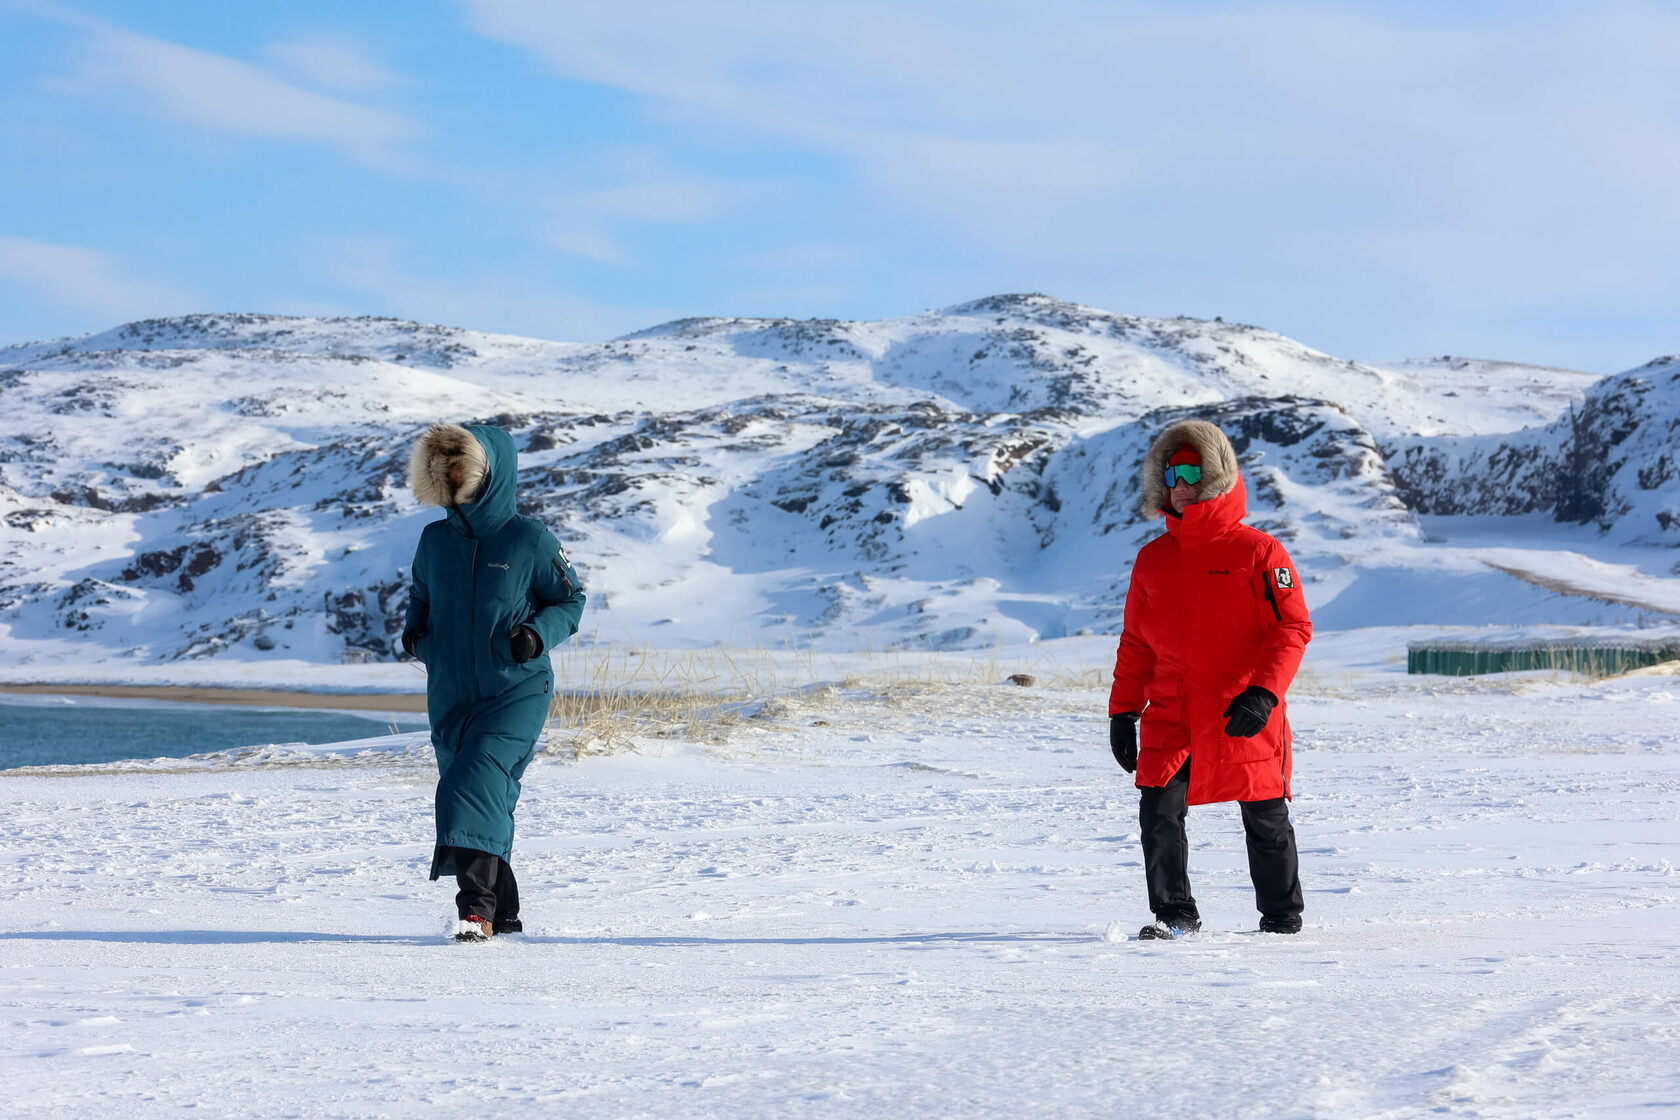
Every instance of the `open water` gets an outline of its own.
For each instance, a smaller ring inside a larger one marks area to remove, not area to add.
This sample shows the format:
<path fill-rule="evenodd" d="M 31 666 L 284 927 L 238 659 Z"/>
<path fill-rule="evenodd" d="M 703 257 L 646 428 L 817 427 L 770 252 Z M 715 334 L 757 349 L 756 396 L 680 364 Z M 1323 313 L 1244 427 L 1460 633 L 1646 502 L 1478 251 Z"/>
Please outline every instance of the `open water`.
<path fill-rule="evenodd" d="M 0 769 L 29 766 L 102 763 L 126 759 L 178 757 L 256 745 L 297 743 L 320 744 L 389 735 L 393 723 L 398 731 L 424 730 L 428 726 L 424 716 L 416 713 L 368 713 L 242 707 L 81 697 L 0 694 Z"/>

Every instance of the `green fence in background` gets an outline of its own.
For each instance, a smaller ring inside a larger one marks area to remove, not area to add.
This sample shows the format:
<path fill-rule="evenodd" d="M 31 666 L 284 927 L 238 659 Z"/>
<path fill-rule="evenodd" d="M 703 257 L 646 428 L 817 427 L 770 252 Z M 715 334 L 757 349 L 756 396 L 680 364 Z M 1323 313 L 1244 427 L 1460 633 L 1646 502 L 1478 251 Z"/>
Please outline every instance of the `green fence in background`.
<path fill-rule="evenodd" d="M 1597 642 L 1415 642 L 1408 645 L 1408 673 L 1465 676 L 1517 671 L 1554 670 L 1590 677 L 1606 677 L 1670 661 L 1680 660 L 1680 640 L 1671 639 L 1659 641 Z"/>

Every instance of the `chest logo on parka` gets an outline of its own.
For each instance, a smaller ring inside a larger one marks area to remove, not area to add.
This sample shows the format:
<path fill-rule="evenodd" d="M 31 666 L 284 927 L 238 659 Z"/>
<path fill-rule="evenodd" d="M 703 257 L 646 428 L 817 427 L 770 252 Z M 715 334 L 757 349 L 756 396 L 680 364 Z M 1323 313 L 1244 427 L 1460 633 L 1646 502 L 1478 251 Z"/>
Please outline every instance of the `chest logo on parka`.
<path fill-rule="evenodd" d="M 1280 589 L 1290 589 L 1295 586 L 1293 574 L 1289 568 L 1285 567 L 1273 568 L 1274 579 L 1276 587 Z"/>
<path fill-rule="evenodd" d="M 509 563 L 488 562 L 487 567 L 499 569 L 503 571 L 509 571 Z"/>

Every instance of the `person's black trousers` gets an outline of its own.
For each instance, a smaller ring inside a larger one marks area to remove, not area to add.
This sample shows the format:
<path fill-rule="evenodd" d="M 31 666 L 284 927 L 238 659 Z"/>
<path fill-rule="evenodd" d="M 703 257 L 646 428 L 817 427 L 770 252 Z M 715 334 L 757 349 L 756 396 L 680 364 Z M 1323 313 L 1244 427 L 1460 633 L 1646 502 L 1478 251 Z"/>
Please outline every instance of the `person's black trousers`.
<path fill-rule="evenodd" d="M 1200 915 L 1190 887 L 1188 872 L 1188 841 L 1185 827 L 1191 761 L 1187 760 L 1165 787 L 1140 787 L 1140 826 L 1150 910 L 1162 921 L 1199 921 Z M 1298 870 L 1298 853 L 1286 798 L 1240 803 L 1245 832 L 1250 872 L 1255 891 L 1257 908 L 1264 917 L 1274 919 L 1298 918 L 1304 909 Z"/>
<path fill-rule="evenodd" d="M 1150 911 L 1159 919 L 1170 924 L 1180 921 L 1199 922 L 1199 913 L 1188 879 L 1188 841 L 1185 828 L 1190 764 L 1188 760 L 1164 787 L 1140 787 L 1140 827 Z"/>
<path fill-rule="evenodd" d="M 1280 797 L 1259 801 L 1240 802 L 1245 832 L 1249 866 L 1258 909 L 1264 918 L 1283 921 L 1298 920 L 1304 908 L 1302 891 L 1299 879 L 1297 843 L 1289 816 L 1287 799 Z"/>
<path fill-rule="evenodd" d="M 473 915 L 491 920 L 499 932 L 511 923 L 518 923 L 519 901 L 517 882 L 511 866 L 497 855 L 473 849 L 455 847 L 451 849 L 459 889 L 456 898 L 459 917 L 463 919 Z"/>

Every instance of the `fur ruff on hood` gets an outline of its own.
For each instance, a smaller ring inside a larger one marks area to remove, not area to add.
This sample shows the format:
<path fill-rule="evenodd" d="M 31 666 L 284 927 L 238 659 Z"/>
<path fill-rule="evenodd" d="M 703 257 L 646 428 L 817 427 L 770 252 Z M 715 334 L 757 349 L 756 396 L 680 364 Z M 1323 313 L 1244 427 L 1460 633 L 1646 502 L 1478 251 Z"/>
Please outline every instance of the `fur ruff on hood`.
<path fill-rule="evenodd" d="M 1165 484 L 1164 473 L 1168 461 L 1181 447 L 1190 446 L 1202 459 L 1202 479 L 1199 499 L 1205 502 L 1231 492 L 1237 481 L 1239 470 L 1236 452 L 1228 437 L 1215 425 L 1207 421 L 1190 420 L 1174 424 L 1159 436 L 1151 446 L 1144 463 L 1141 511 L 1146 518 L 1161 516 L 1170 505 L 1170 492 Z"/>
<path fill-rule="evenodd" d="M 489 461 L 484 447 L 474 435 L 462 426 L 451 423 L 436 423 L 417 440 L 411 452 L 408 472 L 410 488 L 422 505 L 438 507 L 458 506 L 470 502 L 479 492 L 489 475 Z M 449 469 L 456 461 L 463 465 L 463 478 L 460 488 L 452 493 L 448 478 Z"/>

